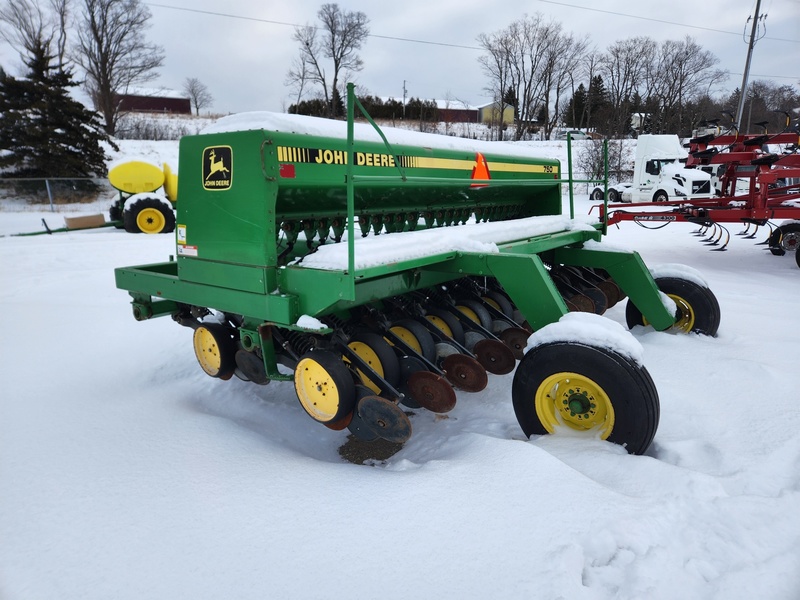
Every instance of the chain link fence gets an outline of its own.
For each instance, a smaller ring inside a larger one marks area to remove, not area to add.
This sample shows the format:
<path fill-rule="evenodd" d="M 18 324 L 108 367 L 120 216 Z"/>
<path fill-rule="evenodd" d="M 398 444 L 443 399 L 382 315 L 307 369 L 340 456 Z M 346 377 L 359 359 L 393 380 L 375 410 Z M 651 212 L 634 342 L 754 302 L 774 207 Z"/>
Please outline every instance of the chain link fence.
<path fill-rule="evenodd" d="M 113 188 L 105 178 L 0 178 L 0 199 L 7 203 L 12 203 L 16 206 L 23 205 L 39 209 L 49 207 L 50 212 L 56 212 L 57 205 L 76 204 L 89 204 L 102 200 L 113 200 L 118 192 Z"/>

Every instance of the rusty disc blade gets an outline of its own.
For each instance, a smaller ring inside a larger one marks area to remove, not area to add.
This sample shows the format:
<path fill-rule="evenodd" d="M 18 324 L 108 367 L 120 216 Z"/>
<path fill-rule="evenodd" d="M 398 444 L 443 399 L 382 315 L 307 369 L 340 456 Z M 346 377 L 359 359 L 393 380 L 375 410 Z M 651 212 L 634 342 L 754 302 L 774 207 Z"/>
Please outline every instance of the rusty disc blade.
<path fill-rule="evenodd" d="M 507 374 L 513 371 L 516 365 L 516 359 L 513 351 L 506 344 L 501 341 L 492 339 L 483 339 L 474 346 L 473 351 L 479 363 L 489 372 L 493 374 L 502 375 Z"/>
<path fill-rule="evenodd" d="M 452 386 L 447 380 L 435 373 L 428 371 L 419 371 L 412 374 L 408 380 L 409 391 L 416 403 L 428 410 L 438 413 L 446 413 L 453 409 L 456 403 L 456 394 Z"/>
<path fill-rule="evenodd" d="M 622 294 L 616 283 L 611 280 L 605 280 L 597 283 L 597 287 L 604 293 L 608 300 L 608 308 L 610 308 L 617 304 L 622 298 Z"/>
<path fill-rule="evenodd" d="M 505 343 L 512 351 L 516 359 L 521 360 L 524 355 L 524 350 L 527 345 L 527 341 L 531 334 L 523 328 L 510 328 L 501 332 L 499 336 L 503 343 Z"/>
<path fill-rule="evenodd" d="M 570 297 L 569 300 L 574 306 L 576 311 L 580 312 L 584 312 L 595 313 L 595 304 L 592 299 L 585 295 L 581 294 L 577 294 Z"/>
<path fill-rule="evenodd" d="M 343 430 L 349 426 L 352 421 L 353 417 L 353 412 L 350 412 L 349 414 L 342 418 L 336 421 L 323 423 L 326 427 L 332 430 L 337 430 L 335 431 Z"/>
<path fill-rule="evenodd" d="M 485 389 L 488 383 L 488 376 L 486 370 L 478 361 L 471 357 L 463 354 L 452 354 L 444 359 L 442 366 L 448 380 L 457 388 L 469 392 L 477 392 Z"/>
<path fill-rule="evenodd" d="M 376 440 L 378 437 L 366 423 L 360 417 L 356 409 L 350 414 L 350 420 L 347 427 L 354 436 L 359 440 L 367 442 Z M 362 385 L 355 385 L 356 402 L 362 398 L 373 395 L 372 390 Z"/>
<path fill-rule="evenodd" d="M 408 356 L 404 356 L 399 359 L 400 365 L 400 383 L 397 388 L 404 396 L 399 400 L 402 404 L 410 408 L 420 408 L 421 406 L 414 397 L 409 385 L 409 380 L 414 373 L 421 371 L 427 371 L 426 365 L 420 360 L 414 357 Z"/>
<path fill-rule="evenodd" d="M 388 441 L 396 443 L 403 443 L 409 439 L 412 432 L 410 420 L 397 404 L 379 396 L 366 396 L 358 401 L 356 411 L 363 424 L 376 435 Z"/>

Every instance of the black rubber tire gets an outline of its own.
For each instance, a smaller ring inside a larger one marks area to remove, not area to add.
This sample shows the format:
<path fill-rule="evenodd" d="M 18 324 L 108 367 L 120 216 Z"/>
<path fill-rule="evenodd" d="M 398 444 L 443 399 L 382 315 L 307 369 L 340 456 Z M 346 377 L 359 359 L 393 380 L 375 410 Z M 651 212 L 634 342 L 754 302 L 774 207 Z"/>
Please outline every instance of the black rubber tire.
<path fill-rule="evenodd" d="M 445 322 L 452 334 L 452 339 L 456 341 L 459 344 L 463 345 L 465 342 L 465 337 L 463 329 L 458 319 L 453 315 L 447 311 L 438 309 L 432 309 L 427 311 L 427 314 L 438 318 Z"/>
<path fill-rule="evenodd" d="M 514 313 L 514 307 L 512 303 L 504 293 L 492 290 L 488 290 L 484 296 L 484 300 L 489 299 L 495 302 L 499 306 L 499 310 L 509 319 L 513 319 Z"/>
<path fill-rule="evenodd" d="M 609 203 L 616 203 L 620 202 L 621 196 L 620 198 L 620 194 L 616 189 L 610 188 L 608 191 L 608 197 Z"/>
<path fill-rule="evenodd" d="M 607 441 L 621 445 L 631 454 L 643 454 L 650 446 L 657 430 L 660 414 L 659 398 L 654 384 L 646 368 L 615 352 L 586 344 L 571 342 L 555 342 L 537 346 L 528 352 L 518 366 L 512 384 L 512 400 L 517 419 L 526 436 L 550 434 L 543 421 L 547 422 L 548 417 L 537 413 L 536 396 L 545 392 L 539 389 L 547 379 L 562 373 L 576 374 L 593 382 L 606 394 L 614 412 L 614 424 L 607 436 Z"/>
<path fill-rule="evenodd" d="M 796 252 L 795 253 L 795 257 L 798 268 L 800 268 L 800 250 Z"/>
<path fill-rule="evenodd" d="M 654 279 L 658 288 L 663 292 L 672 296 L 676 296 L 686 303 L 694 315 L 694 323 L 691 327 L 691 332 L 712 336 L 716 336 L 720 324 L 721 314 L 719 303 L 711 290 L 692 281 L 675 277 L 662 277 Z M 644 317 L 637 307 L 629 300 L 626 306 L 626 321 L 629 328 L 645 324 Z"/>
<path fill-rule="evenodd" d="M 421 324 L 413 319 L 402 319 L 391 324 L 391 327 L 401 327 L 407 329 L 416 339 L 421 349 L 422 356 L 431 362 L 435 362 L 436 358 L 436 351 L 434 339 L 429 331 Z"/>
<path fill-rule="evenodd" d="M 669 201 L 669 196 L 666 191 L 662 190 L 658 190 L 653 197 L 653 202 L 660 203 Z"/>
<path fill-rule="evenodd" d="M 376 355 L 380 365 L 374 365 L 371 365 L 373 369 L 379 372 L 383 371 L 383 378 L 391 385 L 395 387 L 399 384 L 400 378 L 400 366 L 398 358 L 395 352 L 386 340 L 380 335 L 370 332 L 360 332 L 352 336 L 348 342 L 348 346 L 356 342 L 359 342 L 369 347 Z M 376 366 L 381 368 L 376 370 Z"/>
<path fill-rule="evenodd" d="M 463 306 L 475 313 L 479 320 L 479 323 L 485 330 L 492 331 L 492 320 L 491 316 L 484 306 L 480 301 L 469 299 L 455 301 L 457 306 Z"/>
<path fill-rule="evenodd" d="M 776 256 L 782 256 L 785 254 L 785 250 L 780 246 L 781 229 L 782 228 L 778 227 L 771 233 L 767 241 L 768 248 L 771 253 Z"/>
<path fill-rule="evenodd" d="M 299 402 L 307 414 L 316 421 L 322 423 L 334 423 L 344 418 L 352 412 L 356 402 L 355 385 L 352 374 L 343 362 L 340 355 L 326 350 L 313 350 L 303 355 L 298 362 L 295 372 L 295 389 Z M 298 379 L 307 359 L 311 360 L 327 373 L 338 395 L 338 403 L 336 411 L 327 416 L 313 415 L 301 400 L 298 390 Z"/>
<path fill-rule="evenodd" d="M 770 252 L 774 255 L 778 256 L 782 256 L 789 252 L 793 252 L 797 250 L 798 244 L 798 239 L 800 239 L 800 224 L 794 223 L 790 223 L 776 228 L 770 236 L 768 244 Z"/>
<path fill-rule="evenodd" d="M 142 233 L 142 231 L 137 223 L 137 219 L 142 210 L 151 209 L 158 211 L 164 217 L 164 226 L 159 230 L 151 233 L 170 233 L 174 231 L 176 222 L 175 215 L 172 209 L 167 208 L 161 200 L 156 198 L 144 198 L 135 203 L 132 209 L 123 211 L 123 221 L 124 229 L 129 233 Z"/>
<path fill-rule="evenodd" d="M 592 192 L 591 195 L 591 199 L 594 201 L 602 201 L 604 197 L 604 193 L 603 189 L 599 188 L 595 188 Z"/>
<path fill-rule="evenodd" d="M 122 210 L 118 202 L 113 202 L 109 209 L 109 217 L 110 221 L 114 222 L 114 227 L 117 229 L 124 229 L 123 216 Z"/>

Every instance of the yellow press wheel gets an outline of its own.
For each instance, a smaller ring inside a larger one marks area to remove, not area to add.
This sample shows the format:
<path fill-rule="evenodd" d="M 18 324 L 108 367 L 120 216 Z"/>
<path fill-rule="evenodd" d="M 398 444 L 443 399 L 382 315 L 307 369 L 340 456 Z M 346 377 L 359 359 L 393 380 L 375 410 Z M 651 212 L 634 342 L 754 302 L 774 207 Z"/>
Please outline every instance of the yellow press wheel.
<path fill-rule="evenodd" d="M 552 342 L 537 346 L 529 350 L 517 367 L 512 385 L 512 397 L 515 413 L 522 430 L 527 436 L 553 433 L 562 427 L 624 446 L 632 454 L 643 454 L 650 445 L 657 430 L 660 409 L 657 392 L 647 370 L 633 359 L 608 349 L 584 343 L 570 342 Z"/>
<path fill-rule="evenodd" d="M 233 329 L 220 324 L 213 323 L 199 325 L 194 331 L 193 338 L 193 348 L 198 362 L 205 373 L 212 377 L 223 379 L 229 379 L 235 371 L 236 365 L 235 360 L 236 346 Z"/>
<path fill-rule="evenodd" d="M 360 359 L 367 363 L 372 370 L 391 385 L 396 387 L 399 382 L 400 372 L 400 365 L 396 354 L 387 341 L 379 335 L 368 332 L 363 332 L 355 335 L 351 338 L 347 345 Z M 379 385 L 360 369 L 356 367 L 356 371 L 362 383 L 376 394 L 381 394 L 381 389 Z"/>
<path fill-rule="evenodd" d="M 432 309 L 427 311 L 425 318 L 435 326 L 444 335 L 451 338 L 460 344 L 465 344 L 465 337 L 463 328 L 457 317 L 451 313 L 444 310 L 436 309 Z"/>
<path fill-rule="evenodd" d="M 480 325 L 485 329 L 491 331 L 492 327 L 492 320 L 491 316 L 482 303 L 478 301 L 469 299 L 464 299 L 459 302 L 455 308 L 474 323 Z"/>
<path fill-rule="evenodd" d="M 294 374 L 294 386 L 299 401 L 304 410 L 315 420 L 324 424 L 331 424 L 346 418 L 353 410 L 355 402 L 355 386 L 350 372 L 337 354 L 326 350 L 314 350 L 304 355 L 297 364 Z"/>
<path fill-rule="evenodd" d="M 413 350 L 421 355 L 431 362 L 435 361 L 436 355 L 435 343 L 431 334 L 424 325 L 410 318 L 400 320 L 391 324 L 390 331 L 396 335 Z"/>

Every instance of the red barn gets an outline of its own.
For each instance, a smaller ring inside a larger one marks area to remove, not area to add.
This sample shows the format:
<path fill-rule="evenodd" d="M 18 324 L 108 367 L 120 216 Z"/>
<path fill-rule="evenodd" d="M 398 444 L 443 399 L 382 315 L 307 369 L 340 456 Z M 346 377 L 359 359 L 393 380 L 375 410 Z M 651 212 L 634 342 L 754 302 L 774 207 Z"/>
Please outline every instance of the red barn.
<path fill-rule="evenodd" d="M 191 114 L 191 100 L 180 92 L 163 88 L 157 89 L 130 88 L 127 93 L 118 95 L 120 112 L 152 112 L 178 114 Z"/>

